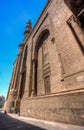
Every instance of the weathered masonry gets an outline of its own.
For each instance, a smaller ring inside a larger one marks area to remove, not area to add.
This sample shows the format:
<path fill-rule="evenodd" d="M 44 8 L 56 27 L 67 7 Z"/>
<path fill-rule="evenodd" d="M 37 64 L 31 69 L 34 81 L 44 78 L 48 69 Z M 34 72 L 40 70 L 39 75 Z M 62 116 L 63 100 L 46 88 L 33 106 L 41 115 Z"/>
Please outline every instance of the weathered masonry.
<path fill-rule="evenodd" d="M 6 111 L 11 113 L 11 108 L 14 107 L 18 113 L 22 116 L 26 116 L 36 118 L 54 121 L 69 123 L 80 125 L 84 125 L 84 0 L 49 0 L 46 5 L 42 12 L 33 29 L 30 20 L 27 24 L 26 29 L 24 33 L 24 40 L 19 46 L 18 55 L 14 63 L 13 71 L 8 92 L 6 104 Z"/>

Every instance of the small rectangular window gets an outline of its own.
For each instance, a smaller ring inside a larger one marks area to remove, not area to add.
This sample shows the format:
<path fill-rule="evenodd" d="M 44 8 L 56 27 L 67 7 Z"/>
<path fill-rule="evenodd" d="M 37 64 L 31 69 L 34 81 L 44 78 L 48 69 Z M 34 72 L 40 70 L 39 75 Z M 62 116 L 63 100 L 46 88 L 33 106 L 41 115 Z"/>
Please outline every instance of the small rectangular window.
<path fill-rule="evenodd" d="M 45 94 L 49 94 L 50 92 L 50 76 L 49 76 L 45 78 L 44 79 L 45 90 Z"/>
<path fill-rule="evenodd" d="M 48 54 L 45 54 L 43 57 L 43 63 L 44 65 L 48 63 L 49 59 L 48 58 Z"/>

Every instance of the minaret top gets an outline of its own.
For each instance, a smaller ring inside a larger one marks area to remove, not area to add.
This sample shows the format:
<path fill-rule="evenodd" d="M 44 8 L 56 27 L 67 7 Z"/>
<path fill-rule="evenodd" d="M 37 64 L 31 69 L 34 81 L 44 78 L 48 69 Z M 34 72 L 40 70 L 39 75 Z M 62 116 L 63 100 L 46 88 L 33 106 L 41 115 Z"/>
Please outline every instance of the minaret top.
<path fill-rule="evenodd" d="M 32 29 L 32 24 L 30 20 L 29 20 L 26 26 L 26 29 L 24 33 L 25 38 L 29 35 Z"/>

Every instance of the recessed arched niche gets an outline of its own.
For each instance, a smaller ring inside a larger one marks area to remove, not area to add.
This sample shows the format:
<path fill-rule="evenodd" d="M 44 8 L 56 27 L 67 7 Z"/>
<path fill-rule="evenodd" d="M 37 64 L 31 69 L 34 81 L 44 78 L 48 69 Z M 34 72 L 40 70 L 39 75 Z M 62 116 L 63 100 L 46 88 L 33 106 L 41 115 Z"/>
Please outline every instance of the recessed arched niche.
<path fill-rule="evenodd" d="M 36 91 L 37 95 L 49 94 L 50 92 L 50 69 L 49 58 L 48 43 L 49 38 L 50 34 L 49 30 L 47 29 L 43 31 L 41 31 L 43 32 L 39 35 L 35 49 L 35 60 L 36 58 L 35 67 L 35 83 Z"/>

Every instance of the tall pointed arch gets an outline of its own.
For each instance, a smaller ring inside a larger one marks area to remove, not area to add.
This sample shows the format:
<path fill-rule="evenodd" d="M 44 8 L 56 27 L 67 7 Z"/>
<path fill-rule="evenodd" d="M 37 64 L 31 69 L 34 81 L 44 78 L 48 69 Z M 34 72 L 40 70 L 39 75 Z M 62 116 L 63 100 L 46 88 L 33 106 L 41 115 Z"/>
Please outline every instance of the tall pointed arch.
<path fill-rule="evenodd" d="M 48 53 L 48 49 L 47 46 L 48 48 L 48 43 L 47 41 L 50 35 L 50 33 L 48 29 L 46 29 L 43 31 L 42 32 L 39 36 L 35 47 L 34 57 L 35 55 L 35 71 L 34 78 L 35 76 L 34 80 L 35 86 L 35 91 L 37 95 L 49 94 L 50 92 L 50 76 L 48 72 L 46 76 L 43 76 L 44 70 L 43 71 L 44 65 L 45 65 L 49 63 L 48 57 L 49 57 Z"/>

